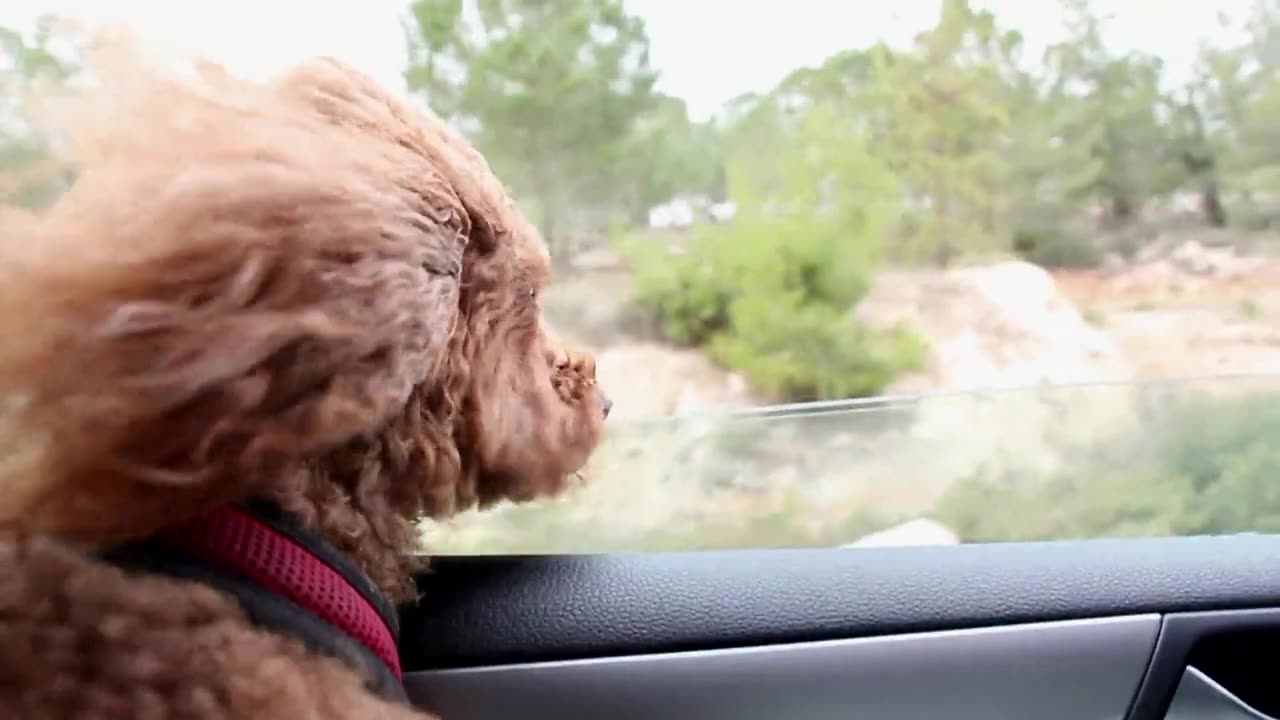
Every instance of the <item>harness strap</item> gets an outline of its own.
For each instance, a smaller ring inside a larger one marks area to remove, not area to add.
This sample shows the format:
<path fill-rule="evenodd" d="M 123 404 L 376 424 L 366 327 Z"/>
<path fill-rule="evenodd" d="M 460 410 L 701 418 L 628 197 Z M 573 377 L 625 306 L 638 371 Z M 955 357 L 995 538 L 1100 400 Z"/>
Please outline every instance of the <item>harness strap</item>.
<path fill-rule="evenodd" d="M 394 607 L 359 569 L 320 538 L 294 525 L 272 505 L 256 504 L 245 508 L 229 506 L 192 521 L 167 528 L 152 538 L 113 548 L 101 554 L 102 559 L 127 569 L 168 575 L 207 584 L 235 597 L 255 625 L 299 638 L 313 651 L 341 659 L 362 675 L 371 690 L 391 700 L 406 703 L 398 650 L 398 622 Z"/>

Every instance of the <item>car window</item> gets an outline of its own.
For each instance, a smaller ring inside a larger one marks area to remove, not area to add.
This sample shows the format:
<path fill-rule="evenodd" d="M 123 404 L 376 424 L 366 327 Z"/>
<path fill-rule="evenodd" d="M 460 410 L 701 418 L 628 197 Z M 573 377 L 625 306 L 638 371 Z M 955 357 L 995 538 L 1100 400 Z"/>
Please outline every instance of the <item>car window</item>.
<path fill-rule="evenodd" d="M 1280 531 L 1279 453 L 1280 426 L 1280 5 L 1274 0 L 1187 0 L 1174 4 L 1087 0 L 906 0 L 885 4 L 806 0 L 698 0 L 382 0 L 302 4 L 300 0 L 142 3 L 32 0 L 0 7 L 0 216 L 45 208 L 76 181 L 47 102 L 94 83 L 95 39 L 124 30 L 150 61 L 177 66 L 194 55 L 212 57 L 233 72 L 264 79 L 316 54 L 336 55 L 463 132 L 506 185 L 547 247 L 556 279 L 536 297 L 549 332 L 594 358 L 599 387 L 613 401 L 604 444 L 563 497 L 423 523 L 424 548 L 439 553 L 639 550 L 969 542 Z"/>
<path fill-rule="evenodd" d="M 750 547 L 876 546 L 1280 531 L 1280 492 L 1274 483 L 1280 460 L 1274 441 L 1280 431 L 1280 379 L 1262 376 L 1167 382 L 1111 383 L 802 404 L 620 424 L 588 470 L 581 490 L 535 506 L 508 506 L 426 527 L 433 553 L 639 551 Z"/>

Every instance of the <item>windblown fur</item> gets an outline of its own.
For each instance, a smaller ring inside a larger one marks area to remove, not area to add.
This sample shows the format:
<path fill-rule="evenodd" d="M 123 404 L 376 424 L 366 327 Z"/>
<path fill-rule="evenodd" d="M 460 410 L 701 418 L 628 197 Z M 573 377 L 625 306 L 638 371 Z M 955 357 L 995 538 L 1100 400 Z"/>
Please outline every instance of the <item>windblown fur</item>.
<path fill-rule="evenodd" d="M 370 696 L 343 666 L 248 625 L 234 602 L 207 588 L 159 578 L 131 576 L 89 560 L 85 553 L 108 543 L 137 538 L 225 503 L 252 498 L 273 500 L 356 561 L 388 595 L 409 600 L 417 521 L 507 499 L 522 500 L 560 492 L 599 442 L 605 410 L 591 359 L 565 352 L 550 339 L 542 322 L 538 296 L 550 278 L 546 249 L 476 150 L 435 118 L 405 106 L 348 66 L 320 59 L 269 85 L 251 84 L 207 68 L 196 80 L 161 76 L 131 64 L 107 69 L 100 90 L 78 103 L 70 149 L 80 173 L 73 187 L 51 210 L 34 217 L 0 217 L 0 397 L 5 400 L 0 494 L 0 694 L 0 718 L 396 718 L 404 712 Z"/>

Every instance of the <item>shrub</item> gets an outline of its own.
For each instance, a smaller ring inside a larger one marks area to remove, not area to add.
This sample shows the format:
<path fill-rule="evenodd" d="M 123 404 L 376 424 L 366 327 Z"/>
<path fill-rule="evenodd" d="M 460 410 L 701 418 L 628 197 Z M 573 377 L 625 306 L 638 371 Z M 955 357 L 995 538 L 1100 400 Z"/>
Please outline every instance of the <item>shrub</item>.
<path fill-rule="evenodd" d="M 1045 223 L 1026 223 L 1014 229 L 1013 246 L 1018 255 L 1029 262 L 1048 268 L 1084 268 L 1100 266 L 1104 256 L 1098 245 L 1085 235 L 1072 231 L 1060 224 Z"/>
<path fill-rule="evenodd" d="M 744 372 L 757 388 L 771 395 L 801 401 L 875 395 L 901 371 L 921 367 L 924 355 L 923 343 L 906 331 L 879 332 L 860 327 L 848 320 L 847 315 L 823 304 L 804 304 L 796 294 L 773 296 L 747 296 L 736 299 L 729 310 L 734 332 L 715 335 L 708 347 L 711 357 L 721 364 Z"/>
<path fill-rule="evenodd" d="M 75 175 L 73 170 L 51 158 L 45 144 L 40 141 L 24 139 L 20 140 L 0 136 L 0 204 L 35 210 L 47 208 L 73 183 Z"/>
<path fill-rule="evenodd" d="M 632 241 L 621 248 L 632 264 L 634 275 L 635 302 L 655 317 L 664 336 L 677 344 L 696 346 L 703 344 L 713 335 L 727 328 L 729 304 L 740 291 L 741 280 L 739 270 L 732 261 L 732 255 L 718 257 L 717 249 L 704 242 L 694 242 L 692 254 L 675 254 L 667 246 L 649 241 Z"/>
<path fill-rule="evenodd" d="M 1068 454 L 1067 468 L 1049 477 L 1031 477 L 1015 471 L 987 471 L 953 485 L 940 503 L 938 516 L 968 541 L 1001 541 L 1119 536 L 1158 536 L 1280 530 L 1280 444 L 1280 393 L 1242 397 L 1216 397 L 1201 394 L 1161 399 L 1149 405 L 1139 430 L 1101 446 Z"/>
<path fill-rule="evenodd" d="M 900 371 L 918 368 L 924 356 L 921 344 L 904 330 L 876 332 L 856 325 L 849 310 L 866 294 L 880 254 L 880 226 L 893 207 L 894 188 L 891 175 L 870 156 L 837 116 L 818 108 L 811 109 L 789 140 L 785 152 L 771 153 L 754 146 L 730 163 L 730 187 L 741 210 L 733 224 L 697 227 L 678 251 L 659 243 L 632 240 L 621 247 L 634 269 L 637 301 L 656 316 L 665 336 L 676 343 L 703 347 L 721 364 L 744 373 L 756 388 L 782 400 L 814 400 L 875 394 Z"/>
<path fill-rule="evenodd" d="M 797 401 L 874 395 L 902 371 L 919 368 L 924 358 L 924 345 L 906 330 L 874 331 L 857 325 L 849 311 L 867 291 L 870 272 L 843 255 L 839 242 L 823 236 L 820 230 L 805 222 L 782 223 L 773 221 L 704 228 L 695 234 L 684 255 L 677 255 L 651 245 L 627 250 L 635 271 L 636 301 L 655 315 L 665 337 L 677 343 L 705 348 L 716 362 L 742 372 L 758 390 L 778 398 Z"/>

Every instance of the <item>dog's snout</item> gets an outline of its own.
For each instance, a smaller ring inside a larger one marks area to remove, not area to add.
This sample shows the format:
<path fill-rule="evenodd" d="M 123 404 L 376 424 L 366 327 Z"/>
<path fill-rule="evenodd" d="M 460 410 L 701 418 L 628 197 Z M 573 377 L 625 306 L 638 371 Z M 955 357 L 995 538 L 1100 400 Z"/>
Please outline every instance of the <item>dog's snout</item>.
<path fill-rule="evenodd" d="M 610 413 L 613 404 L 611 399 L 597 386 L 597 393 L 598 393 L 603 416 L 606 420 Z"/>

